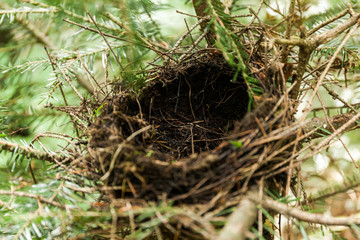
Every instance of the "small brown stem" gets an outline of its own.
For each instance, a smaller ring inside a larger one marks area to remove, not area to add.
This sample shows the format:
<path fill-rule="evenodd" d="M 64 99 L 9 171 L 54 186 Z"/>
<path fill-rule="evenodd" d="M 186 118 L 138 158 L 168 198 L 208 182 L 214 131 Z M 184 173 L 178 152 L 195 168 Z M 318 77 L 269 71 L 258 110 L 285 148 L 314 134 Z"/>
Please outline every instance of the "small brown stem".
<path fill-rule="evenodd" d="M 319 214 L 306 212 L 296 208 L 291 207 L 283 203 L 273 200 L 269 198 L 259 199 L 258 195 L 252 194 L 249 198 L 253 201 L 259 204 L 265 208 L 274 210 L 279 213 L 288 216 L 295 218 L 301 221 L 312 223 L 327 225 L 342 226 L 351 226 L 355 224 L 360 226 L 360 218 L 350 217 L 344 217 L 338 218 L 336 217 L 326 216 L 323 214 Z"/>
<path fill-rule="evenodd" d="M 291 0 L 289 10 L 288 16 L 289 15 L 293 17 L 288 18 L 286 28 L 285 39 L 290 39 L 291 30 L 293 25 L 294 14 L 295 10 L 295 5 L 296 1 L 295 0 Z M 288 56 L 289 52 L 289 46 L 287 45 L 285 45 L 281 52 L 281 62 L 286 64 Z"/>
<path fill-rule="evenodd" d="M 210 6 L 209 6 L 207 1 L 212 1 L 210 0 L 192 0 L 193 6 L 195 10 L 197 16 L 199 20 L 199 22 L 202 18 L 207 17 L 205 18 L 209 17 L 210 14 L 207 12 L 210 10 Z M 216 36 L 215 36 L 213 27 L 209 26 L 209 29 L 207 29 L 208 27 L 208 21 L 204 21 L 200 23 L 201 31 L 205 33 L 206 31 L 207 33 L 205 37 L 207 42 L 209 46 L 213 46 L 215 43 Z"/>

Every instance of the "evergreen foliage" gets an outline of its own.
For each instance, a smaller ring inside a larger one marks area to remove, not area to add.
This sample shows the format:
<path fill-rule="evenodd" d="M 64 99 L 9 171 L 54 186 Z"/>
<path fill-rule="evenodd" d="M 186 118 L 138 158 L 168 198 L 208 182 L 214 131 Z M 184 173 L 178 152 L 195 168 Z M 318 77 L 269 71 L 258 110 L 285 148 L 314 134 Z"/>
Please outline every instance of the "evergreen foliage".
<path fill-rule="evenodd" d="M 249 65 L 253 52 L 246 51 L 254 40 L 260 42 L 266 39 L 272 44 L 282 45 L 271 40 L 272 36 L 285 36 L 287 30 L 281 24 L 289 13 L 274 17 L 251 9 L 251 18 L 238 20 L 245 26 L 240 32 L 254 31 L 260 33 L 249 40 L 241 37 L 234 29 L 233 15 L 249 12 L 244 2 L 234 0 L 228 13 L 222 0 L 207 0 L 207 27 L 198 31 L 189 31 L 181 36 L 167 37 L 161 23 L 155 16 L 157 12 L 166 9 L 171 6 L 154 0 L 84 1 L 42 0 L 3 0 L 0 4 L 0 168 L 0 236 L 6 239 L 97 239 L 126 237 L 130 239 L 161 239 L 165 229 L 173 234 L 177 232 L 172 223 L 182 222 L 184 226 L 189 225 L 205 238 L 212 238 L 209 229 L 216 231 L 228 224 L 226 216 L 236 211 L 233 203 L 213 213 L 217 221 L 202 222 L 204 216 L 197 215 L 196 210 L 173 206 L 172 202 L 148 203 L 141 208 L 118 208 L 113 203 L 109 206 L 104 201 L 104 191 L 97 191 L 105 186 L 99 179 L 85 177 L 78 165 L 69 160 L 82 159 L 88 149 L 80 145 L 90 139 L 85 130 L 87 126 L 105 112 L 105 99 L 117 90 L 130 89 L 137 97 L 145 85 L 152 82 L 154 66 L 159 66 L 173 60 L 177 62 L 187 61 L 185 56 L 207 47 L 218 49 L 231 67 L 235 69 L 234 83 L 240 74 L 247 84 L 250 101 L 248 108 L 249 112 L 254 109 L 257 99 L 263 98 L 264 88 L 257 74 Z M 312 33 L 323 33 L 350 19 L 346 14 L 334 20 L 338 14 L 349 10 L 348 2 L 342 0 L 332 8 L 316 15 L 302 16 L 313 2 L 304 0 L 296 10 L 290 35 L 294 38 L 303 38 L 301 30 L 304 25 L 307 31 L 330 22 Z M 347 73 L 358 74 L 360 64 L 358 53 L 359 42 L 353 38 L 345 44 L 330 72 L 331 77 L 344 82 L 343 86 L 351 86 L 357 93 L 359 86 L 356 80 L 347 80 Z M 360 179 L 355 175 L 347 178 L 343 185 L 331 185 L 308 197 L 304 194 L 291 199 L 278 192 L 267 192 L 272 198 L 285 205 L 296 202 L 305 204 L 316 203 L 358 187 Z M 311 55 L 298 97 L 305 96 L 301 91 L 314 87 L 319 76 L 310 65 L 326 64 L 344 39 L 344 34 L 340 35 L 315 48 Z M 261 239 L 280 237 L 274 213 L 259 205 L 258 227 L 252 227 L 249 236 Z M 360 106 L 342 101 L 341 107 L 312 109 L 314 119 L 317 115 L 331 117 L 339 113 L 352 113 Z M 291 227 L 297 229 L 304 239 L 309 239 L 311 225 L 296 219 Z M 299 64 L 298 46 L 289 44 L 289 58 L 281 64 Z M 328 138 L 335 130 L 316 125 L 313 134 Z M 239 152 L 245 143 L 237 138 L 229 141 Z M 260 46 L 267 51 L 266 58 L 277 53 L 271 46 Z M 299 176 L 294 192 L 305 193 Z M 334 93 L 334 86 L 326 89 L 330 96 L 340 101 L 341 97 Z M 296 76 L 292 75 L 283 84 L 289 86 L 294 83 Z M 264 31 L 262 24 L 275 25 L 271 32 Z M 340 234 L 328 228 L 335 240 L 341 238 Z M 261 13 L 264 22 L 253 24 Z M 193 41 L 207 35 L 198 46 Z M 310 145 L 302 156 L 313 153 Z M 272 1 L 260 1 L 270 9 Z M 330 78 L 325 81 L 325 87 L 332 84 Z M 359 5 L 353 4 L 352 10 L 357 12 Z M 75 109 L 80 110 L 78 115 L 70 114 Z M 352 229 L 357 232 L 359 227 L 353 223 Z M 119 225 L 126 226 L 120 231 L 115 227 Z M 313 211 L 310 204 L 306 212 Z M 259 69 L 266 68 L 259 63 Z"/>

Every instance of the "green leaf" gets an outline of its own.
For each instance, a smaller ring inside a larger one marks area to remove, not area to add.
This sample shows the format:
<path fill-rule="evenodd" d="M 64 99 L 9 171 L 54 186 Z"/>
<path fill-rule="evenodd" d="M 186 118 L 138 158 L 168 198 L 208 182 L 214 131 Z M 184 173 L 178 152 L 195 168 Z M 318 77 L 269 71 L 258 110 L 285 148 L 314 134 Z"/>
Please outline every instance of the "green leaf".
<path fill-rule="evenodd" d="M 233 140 L 228 141 L 238 149 L 240 149 L 242 146 L 242 141 L 240 140 L 235 140 L 237 141 Z"/>
<path fill-rule="evenodd" d="M 299 223 L 299 228 L 301 233 L 305 240 L 309 240 L 309 238 L 303 225 L 300 221 Z"/>

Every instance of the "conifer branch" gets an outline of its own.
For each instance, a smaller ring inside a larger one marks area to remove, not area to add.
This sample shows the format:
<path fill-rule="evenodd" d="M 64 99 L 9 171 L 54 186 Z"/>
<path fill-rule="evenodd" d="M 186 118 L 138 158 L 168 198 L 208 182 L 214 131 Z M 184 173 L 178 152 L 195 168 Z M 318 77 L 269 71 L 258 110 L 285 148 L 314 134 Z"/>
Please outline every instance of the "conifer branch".
<path fill-rule="evenodd" d="M 49 204 L 54 206 L 57 207 L 64 209 L 66 208 L 66 205 L 64 205 L 50 199 L 44 198 L 46 197 L 38 196 L 40 195 L 24 192 L 18 192 L 14 191 L 0 190 L 0 195 L 6 195 L 22 197 L 32 198 L 40 201 L 41 202 Z"/>
<path fill-rule="evenodd" d="M 28 146 L 24 146 L 6 141 L 0 139 L 0 151 L 4 150 L 10 152 L 17 154 L 23 155 L 29 158 L 33 158 L 41 160 L 43 160 L 54 163 L 62 161 L 67 157 L 61 155 L 48 153 L 34 149 L 34 148 Z"/>
<path fill-rule="evenodd" d="M 58 48 L 57 47 L 46 34 L 40 31 L 37 26 L 36 26 L 32 23 L 28 21 L 24 18 L 20 16 L 18 14 L 15 16 L 15 20 L 20 24 L 26 28 L 34 37 L 37 41 L 38 42 L 43 44 L 52 50 L 56 50 Z M 9 6 L 5 3 L 0 3 L 0 7 L 5 9 L 9 9 Z"/>
<path fill-rule="evenodd" d="M 88 23 L 92 23 L 89 19 L 83 16 L 77 14 L 68 10 L 54 7 L 55 6 L 50 6 L 46 4 L 37 2 L 32 0 L 20 0 L 23 2 L 36 6 L 40 6 L 45 8 L 49 8 L 56 9 L 53 11 L 58 12 L 63 12 L 67 15 L 81 20 Z M 123 31 L 123 30 L 111 27 L 111 26 L 108 25 L 110 24 L 96 23 L 100 26 L 106 29 L 113 31 L 122 33 Z"/>

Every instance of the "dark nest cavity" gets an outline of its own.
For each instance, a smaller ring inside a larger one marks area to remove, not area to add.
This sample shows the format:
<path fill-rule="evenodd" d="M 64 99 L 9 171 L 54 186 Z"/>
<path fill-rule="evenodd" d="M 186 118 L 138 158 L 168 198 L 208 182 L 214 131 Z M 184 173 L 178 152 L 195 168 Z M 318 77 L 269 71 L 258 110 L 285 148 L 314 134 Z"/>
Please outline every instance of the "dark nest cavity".
<path fill-rule="evenodd" d="M 234 127 L 234 122 L 242 119 L 247 110 L 249 99 L 246 86 L 240 72 L 239 76 L 234 78 L 236 73 L 225 61 L 221 55 L 202 54 L 184 61 L 178 65 L 168 65 L 164 67 L 158 72 L 159 76 L 152 84 L 152 85 L 144 90 L 140 101 L 143 118 L 155 127 L 157 134 L 153 137 L 149 143 L 153 145 L 155 150 L 164 153 L 168 153 L 175 159 L 214 149 Z"/>

